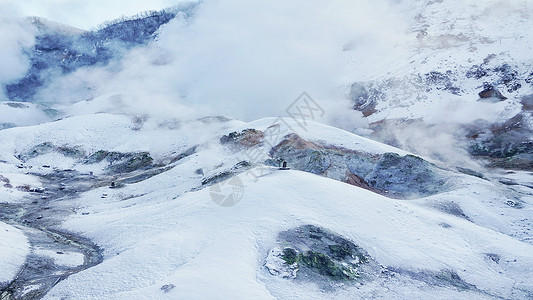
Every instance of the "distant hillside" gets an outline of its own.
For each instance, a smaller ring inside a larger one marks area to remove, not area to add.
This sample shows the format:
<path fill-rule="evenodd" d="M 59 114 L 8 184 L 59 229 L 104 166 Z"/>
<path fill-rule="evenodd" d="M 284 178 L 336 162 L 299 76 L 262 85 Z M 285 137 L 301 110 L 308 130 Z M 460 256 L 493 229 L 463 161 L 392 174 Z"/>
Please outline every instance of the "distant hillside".
<path fill-rule="evenodd" d="M 31 21 L 37 30 L 36 43 L 32 49 L 25 49 L 31 65 L 28 72 L 20 81 L 9 84 L 4 87 L 6 95 L 10 100 L 21 101 L 32 101 L 39 88 L 46 86 L 54 75 L 68 74 L 82 67 L 107 65 L 113 59 L 120 59 L 127 50 L 151 42 L 157 37 L 159 29 L 170 21 L 180 12 L 190 15 L 195 5 L 186 5 L 160 11 L 146 12 L 131 18 L 124 18 L 106 23 L 101 28 L 91 31 L 83 31 L 51 22 L 36 17 Z"/>

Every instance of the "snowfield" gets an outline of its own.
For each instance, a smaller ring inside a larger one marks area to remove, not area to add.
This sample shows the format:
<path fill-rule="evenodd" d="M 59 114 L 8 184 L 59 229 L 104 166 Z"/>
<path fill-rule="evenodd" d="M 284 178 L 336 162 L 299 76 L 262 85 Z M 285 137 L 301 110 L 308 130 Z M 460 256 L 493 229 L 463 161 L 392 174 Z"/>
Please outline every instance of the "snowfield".
<path fill-rule="evenodd" d="M 22 267 L 25 261 L 26 255 L 28 255 L 30 251 L 30 246 L 24 234 L 18 229 L 2 222 L 0 222 L 0 266 L 2 266 L 0 274 L 0 288 L 5 287 L 15 277 Z"/>
<path fill-rule="evenodd" d="M 452 216 L 434 212 L 409 203 L 389 199 L 356 187 L 302 172 L 273 170 L 256 181 L 245 178 L 245 195 L 235 207 L 223 208 L 212 202 L 207 189 L 189 193 L 175 199 L 172 195 L 178 195 L 178 190 L 168 190 L 163 197 L 156 192 L 144 195 L 138 201 L 122 200 L 118 194 L 101 201 L 92 195 L 85 195 L 79 202 L 90 203 L 86 209 L 94 214 L 73 217 L 64 224 L 67 228 L 84 233 L 106 249 L 103 263 L 84 272 L 72 276 L 59 284 L 47 295 L 47 299 L 72 298 L 111 299 L 198 298 L 292 298 L 297 297 L 314 298 L 382 296 L 400 299 L 407 297 L 426 298 L 436 292 L 443 298 L 488 297 L 474 293 L 441 288 L 435 289 L 412 282 L 391 282 L 389 286 L 352 287 L 348 285 L 330 293 L 324 293 L 310 286 L 302 286 L 284 279 L 271 277 L 262 265 L 268 251 L 272 246 L 278 232 L 303 224 L 312 224 L 324 227 L 343 235 L 368 251 L 370 255 L 383 265 L 396 268 L 433 271 L 454 270 L 463 279 L 489 294 L 496 294 L 510 299 L 517 293 L 514 289 L 531 290 L 533 257 L 533 246 Z M 499 265 L 486 258 L 485 253 L 497 253 L 501 258 Z M 161 287 L 170 283 L 176 287 L 165 294 Z M 411 285 L 409 289 L 397 288 L 405 284 Z"/>
<path fill-rule="evenodd" d="M 184 122 L 178 127 L 168 128 L 148 122 L 136 126 L 132 119 L 123 115 L 98 114 L 73 117 L 41 125 L 2 130 L 3 159 L 14 164 L 23 164 L 24 168 L 3 167 L 3 176 L 20 185 L 43 186 L 36 176 L 48 176 L 64 167 L 59 150 L 46 151 L 21 163 L 16 157 L 44 143 L 49 143 L 90 155 L 97 151 L 149 151 L 157 161 L 168 161 L 167 156 L 182 152 L 196 145 L 195 152 L 172 163 L 160 174 L 113 189 L 107 186 L 95 187 L 67 200 L 52 202 L 48 205 L 72 212 L 55 216 L 63 219 L 59 229 L 89 238 L 103 250 L 103 262 L 59 281 L 46 295 L 44 299 L 117 299 L 284 298 L 370 298 L 383 297 L 396 299 L 504 298 L 527 298 L 533 292 L 533 248 L 528 230 L 533 199 L 525 186 L 506 186 L 497 182 L 459 173 L 450 168 L 442 170 L 450 174 L 454 189 L 447 192 L 408 201 L 391 199 L 364 189 L 309 173 L 264 166 L 260 161 L 252 162 L 253 169 L 234 174 L 243 182 L 243 196 L 235 206 L 221 207 L 213 201 L 211 188 L 202 181 L 231 168 L 247 158 L 245 149 L 220 144 L 219 138 L 231 132 L 252 128 L 266 132 L 272 127 L 285 134 L 292 129 L 309 141 L 376 155 L 393 152 L 404 155 L 409 153 L 336 128 L 312 122 L 300 128 L 294 119 L 267 118 L 247 123 L 220 118 Z M 331 231 L 355 243 L 380 265 L 394 274 L 359 283 L 341 282 L 326 289 L 313 279 L 304 282 L 272 276 L 264 266 L 267 254 L 275 247 L 277 234 L 302 225 L 315 225 Z M 5 280 L 13 277 L 29 250 L 23 235 L 9 226 L 20 242 L 13 250 L 8 235 L 1 237 L 10 256 L 3 257 L 13 265 Z M 33 254 L 49 257 L 58 265 L 75 267 L 84 263 L 80 253 L 55 254 L 45 249 L 35 248 Z M 88 164 L 81 158 L 72 156 L 69 167 L 82 173 L 106 174 L 111 166 L 104 162 Z M 439 274 L 450 274 L 463 288 L 446 282 L 434 283 Z M 527 184 L 529 173 L 508 176 Z M 251 148 L 268 153 L 270 146 L 265 142 Z M 509 206 L 508 199 L 516 199 L 520 209 Z M 459 211 L 446 209 L 449 205 L 458 205 Z M 16 190 L 23 198 L 28 192 Z M 226 187 L 221 193 L 234 192 Z"/>

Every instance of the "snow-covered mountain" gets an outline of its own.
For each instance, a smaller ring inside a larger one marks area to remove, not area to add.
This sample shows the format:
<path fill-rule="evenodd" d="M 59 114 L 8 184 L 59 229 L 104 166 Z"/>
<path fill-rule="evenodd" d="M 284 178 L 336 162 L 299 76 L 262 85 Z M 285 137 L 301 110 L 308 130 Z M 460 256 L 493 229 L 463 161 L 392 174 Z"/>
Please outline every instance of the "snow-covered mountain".
<path fill-rule="evenodd" d="M 205 1 L 111 22 L 88 32 L 38 18 L 26 19 L 35 31 L 35 45 L 23 49 L 28 65 L 26 76 L 3 84 L 5 100 L 0 103 L 0 299 L 331 299 L 533 299 L 533 256 L 532 97 L 531 2 L 435 0 L 327 3 L 316 1 L 309 5 L 285 4 L 228 6 L 228 2 Z M 304 93 L 293 102 L 275 98 L 304 87 L 313 94 Z M 382 18 L 353 22 L 348 16 L 361 18 L 374 13 Z M 280 104 L 283 117 L 271 117 Z M 301 23 L 312 14 L 314 22 Z"/>
<path fill-rule="evenodd" d="M 59 24 L 35 17 L 30 19 L 37 32 L 33 49 L 27 50 L 30 62 L 30 67 L 26 75 L 21 80 L 5 85 L 6 96 L 11 100 L 18 101 L 40 101 L 35 95 L 39 89 L 48 85 L 54 78 L 71 73 L 80 68 L 106 65 L 113 61 L 115 62 L 121 59 L 125 52 L 133 48 L 147 43 L 154 40 L 160 27 L 168 23 L 179 13 L 185 14 L 190 12 L 194 6 L 190 5 L 184 5 L 161 11 L 147 12 L 129 19 L 117 20 L 101 26 L 102 28 L 91 31 L 85 31 Z"/>
<path fill-rule="evenodd" d="M 361 111 L 370 121 L 374 137 L 385 142 L 438 158 L 455 160 L 452 155 L 439 148 L 416 142 L 420 135 L 430 135 L 444 143 L 453 143 L 454 151 L 468 150 L 469 154 L 487 159 L 496 166 L 531 170 L 532 151 L 533 121 L 531 114 L 531 99 L 533 92 L 533 61 L 530 54 L 533 48 L 531 30 L 533 23 L 531 1 L 405 1 L 399 3 L 400 10 L 409 17 L 410 39 L 395 50 L 396 54 L 385 57 L 373 66 L 371 71 L 356 74 L 360 79 L 351 86 L 350 96 L 354 101 L 354 108 Z M 454 137 L 450 137 L 449 131 L 454 131 Z M 352 61 L 357 64 L 355 56 Z"/>

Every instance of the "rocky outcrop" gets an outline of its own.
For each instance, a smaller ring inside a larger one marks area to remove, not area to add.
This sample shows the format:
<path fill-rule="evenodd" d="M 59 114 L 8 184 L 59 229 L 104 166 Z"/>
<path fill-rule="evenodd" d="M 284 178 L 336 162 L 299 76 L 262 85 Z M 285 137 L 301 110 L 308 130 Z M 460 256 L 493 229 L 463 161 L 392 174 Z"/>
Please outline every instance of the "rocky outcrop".
<path fill-rule="evenodd" d="M 359 281 L 370 280 L 381 272 L 381 267 L 363 249 L 352 242 L 326 229 L 312 225 L 305 225 L 279 233 L 277 246 L 270 250 L 264 264 L 271 275 L 298 280 L 306 280 L 313 279 L 323 283 L 342 281 Z"/>
<path fill-rule="evenodd" d="M 470 219 L 465 213 L 459 204 L 455 202 L 451 201 L 431 201 L 427 203 L 428 206 L 433 208 L 444 213 L 452 215 L 461 218 L 463 218 L 470 221 Z"/>
<path fill-rule="evenodd" d="M 368 91 L 366 87 L 360 82 L 356 82 L 351 85 L 351 89 L 349 97 L 354 103 L 353 109 L 361 111 L 364 117 L 367 117 L 377 112 L 376 107 L 378 98 L 375 90 Z"/>
<path fill-rule="evenodd" d="M 432 86 L 438 90 L 448 91 L 452 94 L 457 95 L 461 94 L 463 91 L 457 84 L 455 79 L 451 70 L 447 70 L 445 73 L 434 71 L 424 74 L 424 84 L 428 86 Z"/>
<path fill-rule="evenodd" d="M 107 162 L 109 165 L 105 168 L 111 173 L 129 173 L 138 170 L 149 169 L 153 164 L 153 160 L 148 152 L 135 152 L 125 153 L 110 151 L 100 150 L 88 156 L 84 161 L 85 164 L 90 164 L 99 163 L 103 161 Z"/>
<path fill-rule="evenodd" d="M 524 67 L 512 62 L 512 58 L 493 54 L 488 56 L 479 64 L 473 65 L 468 69 L 461 70 L 456 68 L 443 71 L 432 71 L 425 73 L 415 73 L 404 76 L 387 78 L 363 82 L 354 82 L 351 86 L 349 97 L 354 103 L 353 109 L 363 112 L 365 118 L 379 111 L 375 108 L 379 106 L 388 109 L 398 107 L 412 106 L 413 101 L 425 101 L 431 91 L 441 91 L 457 96 L 464 96 L 474 98 L 476 93 L 482 101 L 500 102 L 508 98 L 503 93 L 508 93 L 510 98 L 518 92 L 530 89 L 529 85 L 523 83 L 533 83 L 533 74 L 524 73 Z"/>
<path fill-rule="evenodd" d="M 264 139 L 264 132 L 254 129 L 243 129 L 240 133 L 236 132 L 232 132 L 227 135 L 222 136 L 220 139 L 220 144 L 226 144 L 237 145 L 245 147 L 252 147 L 258 145 L 262 143 Z"/>
<path fill-rule="evenodd" d="M 371 154 L 338 147 L 309 142 L 294 133 L 288 135 L 277 145 L 270 150 L 271 159 L 266 163 L 277 166 L 276 162 L 282 160 L 287 161 L 289 167 L 338 180 L 376 192 L 393 197 L 410 198 L 432 195 L 446 190 L 446 176 L 434 165 L 414 155 L 401 156 L 395 153 Z"/>
<path fill-rule="evenodd" d="M 380 264 L 361 247 L 353 242 L 339 235 L 324 228 L 313 225 L 304 225 L 278 233 L 277 244 L 268 253 L 263 265 L 272 276 L 279 277 L 296 282 L 312 282 L 320 287 L 324 291 L 332 291 L 337 288 L 352 284 L 362 285 L 371 284 L 386 286 L 393 282 L 414 280 L 423 285 L 430 287 L 444 287 L 456 289 L 462 291 L 471 291 L 484 296 L 491 295 L 464 280 L 453 269 L 445 269 L 434 271 L 422 269 L 415 270 L 395 267 L 388 267 Z M 498 254 L 490 253 L 484 255 L 490 260 L 497 263 L 500 259 Z"/>
<path fill-rule="evenodd" d="M 23 162 L 25 162 L 33 158 L 53 152 L 61 154 L 66 157 L 73 158 L 77 163 L 84 164 L 94 164 L 104 162 L 107 164 L 105 167 L 108 173 L 128 173 L 139 170 L 146 170 L 153 167 L 157 167 L 154 163 L 153 159 L 148 152 L 130 152 L 126 153 L 102 150 L 89 154 L 80 146 L 75 146 L 65 145 L 57 146 L 50 142 L 46 142 L 35 146 L 17 155 L 17 158 Z"/>
<path fill-rule="evenodd" d="M 521 113 L 501 124 L 497 124 L 493 125 L 489 124 L 479 123 L 474 127 L 469 128 L 470 145 L 469 150 L 470 154 L 478 158 L 482 158 L 488 161 L 488 167 L 515 169 L 524 170 L 533 170 L 533 130 L 525 120 L 524 113 Z"/>
<path fill-rule="evenodd" d="M 485 85 L 490 84 L 487 82 L 493 82 L 489 85 L 499 85 L 504 86 L 507 92 L 512 93 L 522 88 L 521 81 L 525 79 L 518 73 L 517 67 L 513 67 L 506 63 L 499 65 L 491 66 L 491 62 L 497 55 L 490 55 L 485 58 L 482 64 L 478 65 L 473 65 L 465 74 L 467 78 L 472 78 L 485 81 Z"/>
<path fill-rule="evenodd" d="M 280 161 L 286 160 L 291 168 L 297 169 L 319 175 L 324 174 L 332 165 L 332 156 L 325 153 L 324 148 L 316 144 L 307 141 L 296 134 L 292 133 L 284 137 L 281 142 L 270 150 L 269 155 L 274 159 Z"/>
<path fill-rule="evenodd" d="M 492 100 L 491 102 L 496 102 L 503 101 L 507 99 L 494 85 L 490 84 L 485 84 L 483 90 L 478 94 L 481 99 L 485 99 Z"/>
<path fill-rule="evenodd" d="M 237 175 L 241 173 L 245 170 L 250 168 L 251 164 L 247 161 L 241 161 L 229 169 L 215 174 L 202 180 L 202 186 L 210 186 L 219 183 Z"/>
<path fill-rule="evenodd" d="M 62 145 L 58 146 L 50 142 L 45 142 L 31 148 L 28 150 L 21 153 L 17 155 L 17 158 L 23 161 L 27 161 L 28 160 L 36 157 L 42 155 L 53 152 L 57 152 L 65 156 L 77 159 L 81 159 L 85 157 L 85 151 L 81 147 L 75 146 Z"/>
<path fill-rule="evenodd" d="M 527 95 L 522 97 L 521 101 L 523 110 L 528 111 L 533 111 L 533 94 L 531 95 Z"/>
<path fill-rule="evenodd" d="M 371 186 L 384 191 L 389 191 L 389 193 L 401 195 L 407 197 L 413 197 L 433 195 L 443 191 L 445 188 L 445 181 L 444 177 L 438 175 L 438 171 L 436 167 L 419 157 L 412 155 L 401 156 L 395 153 L 384 153 L 377 161 L 374 167 L 364 178 Z"/>

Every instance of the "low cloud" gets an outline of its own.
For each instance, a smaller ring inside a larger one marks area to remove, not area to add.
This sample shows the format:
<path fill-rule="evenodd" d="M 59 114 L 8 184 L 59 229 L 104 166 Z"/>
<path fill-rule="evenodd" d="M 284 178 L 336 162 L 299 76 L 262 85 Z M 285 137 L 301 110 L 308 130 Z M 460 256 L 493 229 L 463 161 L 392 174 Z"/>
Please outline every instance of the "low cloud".
<path fill-rule="evenodd" d="M 357 68 L 356 61 L 369 67 L 368 56 L 375 60 L 389 52 L 405 38 L 405 29 L 402 25 L 402 17 L 396 14 L 387 1 L 333 1 L 317 0 L 273 1 L 265 2 L 212 0 L 202 2 L 191 17 L 182 15 L 173 20 L 160 31 L 158 40 L 148 46 L 132 50 L 119 64 L 113 63 L 111 67 L 82 69 L 57 81 L 39 95 L 40 99 L 51 100 L 73 101 L 75 96 L 83 98 L 108 94 L 123 94 L 136 95 L 130 105 L 150 111 L 157 108 L 158 113 L 168 111 L 189 113 L 192 107 L 197 114 L 210 114 L 225 115 L 245 120 L 251 120 L 268 116 L 285 115 L 285 109 L 304 91 L 311 95 L 326 111 L 324 122 L 338 124 L 337 114 L 344 109 L 350 109 L 350 104 L 346 99 L 347 88 L 353 79 L 349 75 L 348 68 Z M 365 123 L 358 112 L 343 115 L 343 119 L 351 119 L 342 126 L 350 130 Z"/>
<path fill-rule="evenodd" d="M 0 48 L 0 87 L 8 83 L 23 77 L 26 73 L 29 67 L 29 62 L 23 51 L 28 48 L 33 46 L 35 37 L 34 29 L 29 19 L 23 18 L 16 9 L 11 6 L 0 2 L 0 40 L 2 45 Z M 0 100 L 6 100 L 3 90 L 0 90 Z"/>

